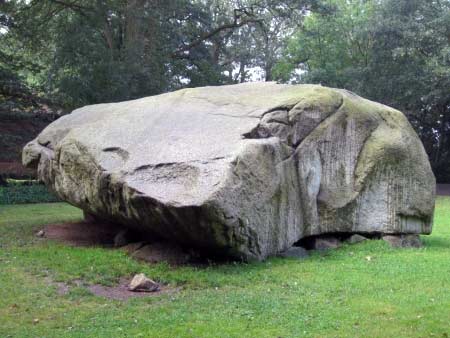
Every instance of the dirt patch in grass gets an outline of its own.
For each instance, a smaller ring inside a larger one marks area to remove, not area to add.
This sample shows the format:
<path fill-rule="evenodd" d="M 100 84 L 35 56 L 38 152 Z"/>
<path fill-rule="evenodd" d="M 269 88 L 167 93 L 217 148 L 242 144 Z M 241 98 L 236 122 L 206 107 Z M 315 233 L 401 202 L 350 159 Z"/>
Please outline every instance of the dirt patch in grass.
<path fill-rule="evenodd" d="M 81 280 L 74 280 L 70 283 L 56 282 L 47 277 L 46 282 L 50 285 L 54 286 L 58 295 L 63 296 L 68 294 L 73 287 L 84 288 L 90 291 L 93 295 L 110 299 L 125 301 L 131 298 L 154 297 L 166 294 L 172 294 L 181 291 L 181 287 L 172 287 L 169 285 L 161 285 L 157 291 L 151 292 L 143 292 L 129 291 L 128 289 L 129 281 L 132 279 L 124 277 L 120 279 L 118 284 L 114 286 L 106 286 L 99 284 L 93 284 L 91 285 L 87 284 Z"/>
<path fill-rule="evenodd" d="M 97 296 L 104 297 L 110 299 L 120 300 L 124 301 L 134 297 L 153 297 L 158 296 L 164 294 L 172 294 L 180 291 L 181 287 L 176 288 L 164 285 L 160 286 L 159 290 L 152 292 L 134 292 L 128 290 L 129 280 L 124 278 L 120 280 L 119 285 L 110 287 L 97 284 L 88 286 L 87 289 L 95 295 Z"/>
<path fill-rule="evenodd" d="M 61 282 L 57 282 L 53 281 L 50 277 L 45 277 L 45 282 L 50 285 L 54 286 L 56 289 L 57 294 L 61 296 L 64 295 L 68 294 L 70 287 L 67 283 Z"/>
<path fill-rule="evenodd" d="M 83 222 L 79 222 L 77 223 L 72 223 L 54 224 L 45 226 L 42 237 L 45 238 L 58 241 L 73 246 L 103 246 L 110 247 L 114 245 L 114 237 L 124 228 L 113 224 Z"/>
<path fill-rule="evenodd" d="M 165 262 L 172 266 L 183 265 L 197 260 L 197 254 L 193 252 L 188 252 L 176 244 L 165 241 L 152 239 L 147 237 L 141 237 L 137 234 L 128 234 L 121 237 L 127 237 L 134 238 L 116 247 L 115 238 L 117 241 L 117 236 L 126 231 L 123 227 L 112 224 L 83 221 L 84 222 L 72 223 L 54 224 L 45 226 L 37 235 L 42 238 L 54 240 L 71 246 L 88 247 L 97 246 L 110 248 L 114 247 L 123 250 L 129 255 L 137 260 L 153 263 Z"/>

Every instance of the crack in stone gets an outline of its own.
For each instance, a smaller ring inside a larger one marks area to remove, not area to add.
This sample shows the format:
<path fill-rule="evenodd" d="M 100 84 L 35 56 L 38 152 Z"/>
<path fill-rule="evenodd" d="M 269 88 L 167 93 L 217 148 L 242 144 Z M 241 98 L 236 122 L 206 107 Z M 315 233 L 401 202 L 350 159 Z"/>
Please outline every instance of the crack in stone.
<path fill-rule="evenodd" d="M 249 132 L 242 135 L 244 139 L 262 139 L 266 138 L 275 137 L 279 138 L 282 143 L 293 149 L 290 155 L 282 159 L 281 162 L 284 162 L 292 157 L 303 142 L 312 132 L 318 128 L 330 118 L 340 111 L 344 103 L 344 96 L 341 94 L 340 102 L 338 106 L 335 110 L 322 120 L 306 135 L 302 139 L 297 142 L 293 143 L 290 137 L 283 141 L 278 135 L 271 134 L 271 131 L 266 127 L 261 125 L 262 120 L 267 114 L 272 113 L 278 111 L 283 111 L 287 113 L 288 118 L 291 111 L 300 101 L 299 101 L 294 104 L 286 106 L 276 107 L 269 110 L 262 114 L 260 118 L 261 122 L 254 128 Z M 284 125 L 293 128 L 298 122 L 290 120 L 289 118 L 288 123 L 274 119 L 270 119 L 265 123 L 276 123 Z M 291 136 L 292 129 L 287 131 L 287 135 Z M 261 131 L 263 134 L 261 135 Z"/>
<path fill-rule="evenodd" d="M 156 169 L 164 167 L 176 166 L 181 165 L 187 165 L 192 163 L 196 163 L 205 164 L 211 162 L 209 161 L 213 161 L 222 160 L 227 158 L 230 156 L 218 156 L 220 157 L 215 157 L 202 160 L 194 160 L 178 162 L 168 162 L 152 164 L 147 164 L 139 166 L 135 168 L 130 172 L 126 172 L 132 174 L 142 170 L 151 169 Z"/>
<path fill-rule="evenodd" d="M 129 157 L 129 152 L 124 149 L 120 147 L 107 147 L 101 150 L 104 152 L 108 152 L 115 153 L 119 155 L 123 161 L 127 161 Z"/>

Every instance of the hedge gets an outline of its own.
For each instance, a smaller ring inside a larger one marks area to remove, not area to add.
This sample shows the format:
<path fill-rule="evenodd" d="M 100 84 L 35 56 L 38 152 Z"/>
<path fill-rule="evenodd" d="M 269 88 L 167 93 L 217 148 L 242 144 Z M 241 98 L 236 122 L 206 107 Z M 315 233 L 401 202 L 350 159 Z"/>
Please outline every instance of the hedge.
<path fill-rule="evenodd" d="M 9 184 L 6 186 L 0 186 L 0 205 L 11 204 L 40 203 L 57 202 L 61 200 L 49 191 L 43 184 L 33 183 L 28 185 Z"/>

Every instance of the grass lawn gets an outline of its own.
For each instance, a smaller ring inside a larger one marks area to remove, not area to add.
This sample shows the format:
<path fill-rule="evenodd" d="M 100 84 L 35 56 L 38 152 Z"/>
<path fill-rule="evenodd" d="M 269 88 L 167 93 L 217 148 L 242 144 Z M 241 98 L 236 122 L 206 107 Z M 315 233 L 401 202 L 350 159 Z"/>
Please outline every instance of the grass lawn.
<path fill-rule="evenodd" d="M 33 234 L 45 224 L 81 220 L 81 211 L 62 203 L 25 205 L 0 206 L 0 337 L 262 337 L 450 337 L 450 197 L 440 197 L 437 201 L 433 235 L 424 237 L 425 246 L 421 249 L 392 249 L 382 241 L 370 241 L 321 254 L 316 254 L 305 260 L 273 258 L 261 263 L 216 265 L 202 268 L 190 267 L 171 268 L 163 264 L 149 265 L 132 260 L 119 250 L 95 248 L 74 248 L 51 242 L 39 241 Z M 154 279 L 183 288 L 180 292 L 151 297 L 117 301 L 95 296 L 83 287 L 73 287 L 67 295 L 59 295 L 54 285 L 49 284 L 48 280 L 70 282 L 75 280 L 112 285 L 122 276 L 128 276 L 141 271 Z"/>

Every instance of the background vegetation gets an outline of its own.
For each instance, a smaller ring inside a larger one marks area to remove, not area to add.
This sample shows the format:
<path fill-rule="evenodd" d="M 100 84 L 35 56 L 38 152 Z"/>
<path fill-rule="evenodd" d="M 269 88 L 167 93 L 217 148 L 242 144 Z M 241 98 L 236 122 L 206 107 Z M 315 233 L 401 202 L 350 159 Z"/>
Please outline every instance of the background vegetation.
<path fill-rule="evenodd" d="M 439 182 L 450 182 L 450 0 L 93 0 L 6 0 L 0 2 L 0 112 L 9 116 L 25 112 L 55 118 L 61 113 L 86 104 L 126 100 L 165 92 L 188 86 L 218 85 L 258 80 L 298 83 L 309 82 L 348 89 L 368 98 L 388 104 L 405 112 L 423 141 Z M 26 136 L 14 141 L 12 136 L 0 144 L 5 149 L 12 144 L 19 144 L 11 151 L 18 154 Z M 0 131 L 13 136 L 17 133 L 0 125 Z M 33 138 L 41 126 L 30 129 L 28 138 Z"/>
<path fill-rule="evenodd" d="M 55 202 L 61 201 L 53 193 L 49 192 L 46 186 L 42 183 L 38 182 L 34 180 L 17 180 L 7 179 L 3 185 L 0 185 L 0 205 L 13 204 L 38 203 Z"/>

